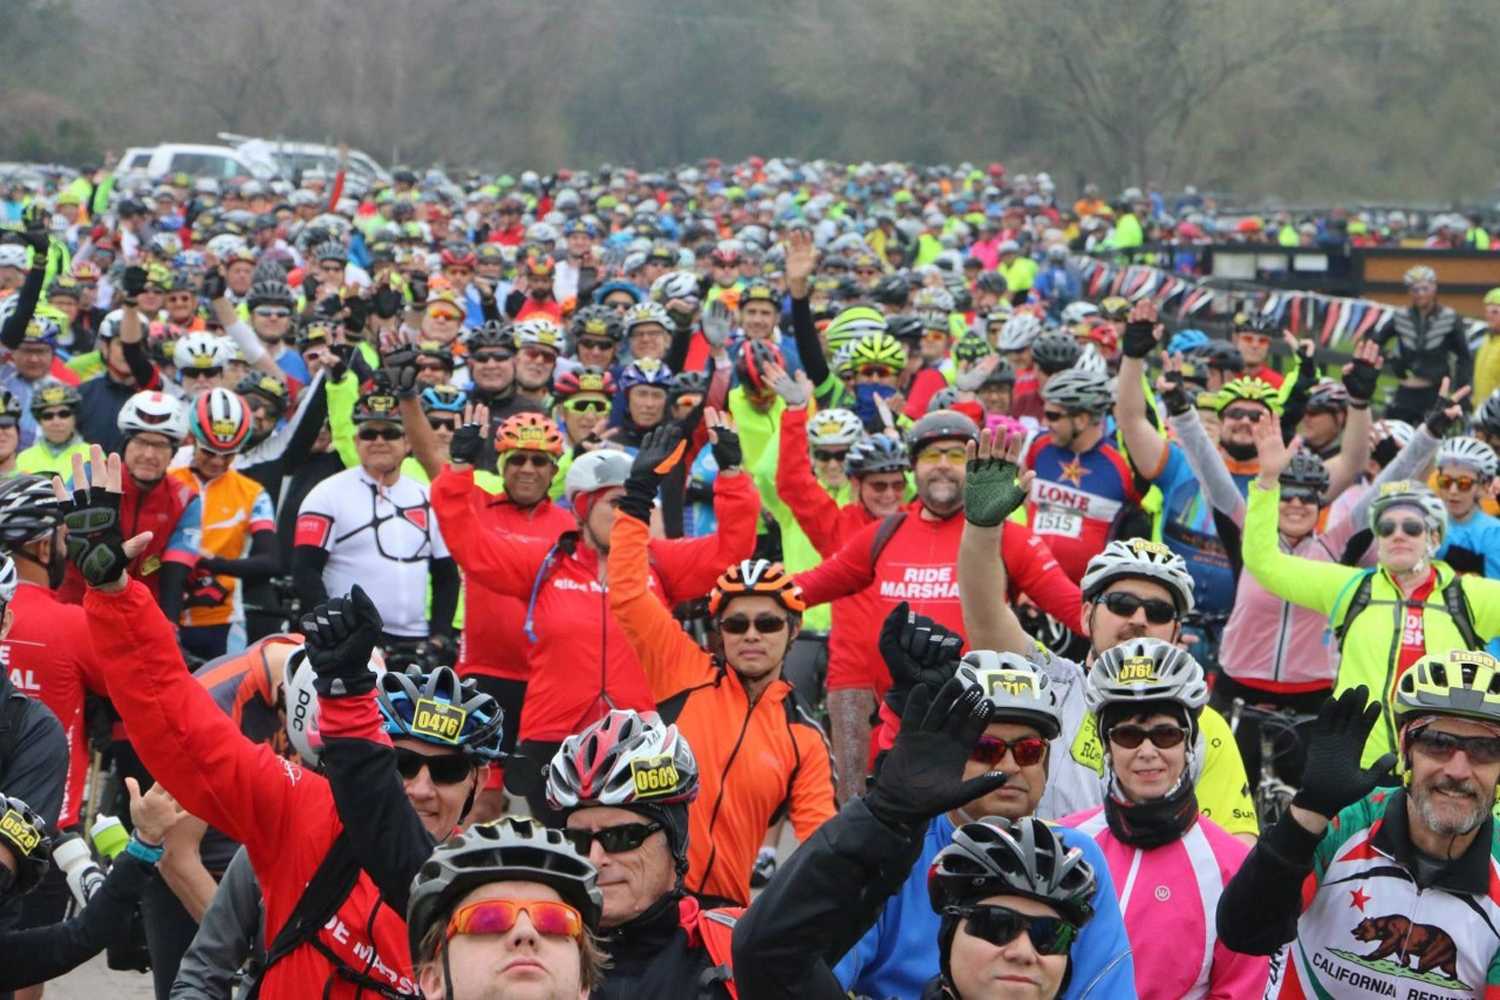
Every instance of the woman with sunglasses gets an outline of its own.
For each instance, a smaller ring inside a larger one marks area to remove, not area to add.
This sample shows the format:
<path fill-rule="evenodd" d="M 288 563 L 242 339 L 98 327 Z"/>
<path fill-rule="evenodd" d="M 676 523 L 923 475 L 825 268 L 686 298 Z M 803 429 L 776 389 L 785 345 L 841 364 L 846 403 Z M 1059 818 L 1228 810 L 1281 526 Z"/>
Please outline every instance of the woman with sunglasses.
<path fill-rule="evenodd" d="M 1449 532 L 1438 555 L 1460 572 L 1475 572 L 1492 579 L 1500 578 L 1500 520 L 1484 511 L 1480 502 L 1488 495 L 1500 461 L 1492 447 L 1474 437 L 1445 438 L 1438 450 L 1433 483 L 1449 514 Z"/>
<path fill-rule="evenodd" d="M 708 613 L 714 627 L 709 653 L 688 637 L 649 586 L 649 519 L 657 482 L 683 454 L 675 426 L 649 434 L 631 470 L 610 538 L 608 564 L 610 608 L 637 654 L 657 705 L 671 705 L 670 715 L 692 744 L 703 769 L 706 793 L 690 813 L 693 845 L 686 883 L 691 890 L 744 903 L 749 900 L 750 874 L 765 833 L 780 810 L 787 809 L 798 836 L 804 839 L 835 811 L 831 763 L 825 738 L 781 674 L 788 651 L 800 628 L 806 606 L 799 589 L 780 564 L 750 559 L 733 565 L 719 577 L 709 598 Z M 729 426 L 715 410 L 708 410 L 706 420 L 724 474 L 737 472 L 737 456 L 726 453 Z"/>
<path fill-rule="evenodd" d="M 78 388 L 49 380 L 38 384 L 32 393 L 29 409 L 40 430 L 35 442 L 16 456 L 16 468 L 20 473 L 70 475 L 73 454 L 87 454 L 87 445 L 77 431 L 77 415 L 81 400 Z"/>
<path fill-rule="evenodd" d="M 1216 940 L 1214 912 L 1220 890 L 1238 868 L 1250 849 L 1200 812 L 1195 793 L 1197 762 L 1205 751 L 1197 723 L 1209 696 L 1202 669 L 1189 653 L 1160 639 L 1138 638 L 1116 646 L 1097 657 L 1088 675 L 1084 697 L 1104 746 L 1106 792 L 1103 806 L 1064 821 L 1097 840 L 1109 864 L 1134 950 L 1137 991 L 1142 1000 L 1256 996 L 1263 990 L 1267 973 L 1266 961 L 1233 953 Z"/>

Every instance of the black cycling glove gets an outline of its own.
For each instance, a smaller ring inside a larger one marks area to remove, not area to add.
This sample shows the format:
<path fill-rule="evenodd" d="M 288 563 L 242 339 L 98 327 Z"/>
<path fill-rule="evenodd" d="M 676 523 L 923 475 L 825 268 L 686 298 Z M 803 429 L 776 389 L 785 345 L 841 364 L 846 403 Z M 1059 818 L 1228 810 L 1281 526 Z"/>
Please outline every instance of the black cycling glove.
<path fill-rule="evenodd" d="M 382 369 L 391 390 L 398 398 L 406 399 L 415 397 L 422 388 L 417 380 L 418 370 L 416 363 L 417 353 L 415 347 L 407 345 L 382 355 Z"/>
<path fill-rule="evenodd" d="M 719 470 L 738 468 L 743 464 L 742 446 L 736 430 L 721 426 L 714 431 L 716 439 L 712 444 L 712 452 Z"/>
<path fill-rule="evenodd" d="M 134 265 L 126 267 L 122 276 L 121 288 L 126 298 L 134 298 L 140 295 L 145 289 L 148 277 L 147 269 Z"/>
<path fill-rule="evenodd" d="M 96 485 L 90 488 L 76 488 L 63 516 L 67 530 L 67 553 L 89 585 L 97 587 L 113 583 L 123 575 L 130 561 L 124 551 L 120 520 L 120 494 Z"/>
<path fill-rule="evenodd" d="M 885 618 L 879 635 L 878 648 L 893 681 L 885 696 L 885 703 L 899 716 L 903 716 L 911 690 L 922 685 L 935 694 L 954 674 L 964 646 L 962 637 L 929 617 L 912 613 L 908 602 L 903 601 Z"/>
<path fill-rule="evenodd" d="M 207 271 L 203 276 L 201 288 L 203 297 L 212 302 L 223 297 L 227 292 L 227 284 L 222 272 L 215 268 Z"/>
<path fill-rule="evenodd" d="M 400 310 L 403 300 L 401 292 L 387 285 L 376 290 L 373 299 L 373 311 L 376 316 L 382 319 L 390 319 L 395 317 Z"/>
<path fill-rule="evenodd" d="M 1156 346 L 1155 325 L 1152 321 L 1135 321 L 1127 323 L 1122 340 L 1122 350 L 1125 356 L 1136 359 L 1145 359 Z"/>
<path fill-rule="evenodd" d="M 1369 702 L 1367 687 L 1357 686 L 1323 702 L 1307 742 L 1306 763 L 1300 788 L 1291 803 L 1330 819 L 1346 807 L 1362 799 L 1388 775 L 1396 760 L 1395 754 L 1385 754 L 1368 768 L 1361 768 L 1360 761 L 1370 732 L 1381 714 L 1380 702 Z"/>
<path fill-rule="evenodd" d="M 461 425 L 454 433 L 449 446 L 450 459 L 453 463 L 475 465 L 484 447 L 485 429 L 479 422 L 468 422 Z"/>
<path fill-rule="evenodd" d="M 656 495 L 662 480 L 682 458 L 686 445 L 681 429 L 674 424 L 665 423 L 648 432 L 643 439 L 632 465 L 630 474 L 625 485 L 625 493 L 618 505 L 620 511 L 648 523 Z"/>
<path fill-rule="evenodd" d="M 1427 413 L 1424 418 L 1425 425 L 1435 438 L 1443 438 L 1459 419 L 1459 416 L 1450 416 L 1446 411 L 1455 405 L 1450 396 L 1439 395 L 1431 409 Z"/>
<path fill-rule="evenodd" d="M 1368 362 L 1355 357 L 1349 370 L 1343 374 L 1342 380 L 1351 401 L 1357 404 L 1368 404 L 1375 391 L 1380 369 Z"/>
<path fill-rule="evenodd" d="M 366 694 L 374 688 L 377 676 L 368 667 L 373 650 L 380 643 L 383 622 L 378 610 L 363 589 L 356 583 L 347 597 L 330 599 L 303 617 L 301 624 L 308 659 L 315 672 L 314 687 L 322 697 L 340 697 Z"/>
<path fill-rule="evenodd" d="M 1187 390 L 1186 382 L 1180 372 L 1167 372 L 1163 377 L 1167 383 L 1167 388 L 1160 394 L 1170 416 L 1179 416 L 1189 411 L 1193 405 L 1193 400 Z"/>
<path fill-rule="evenodd" d="M 973 458 L 968 464 L 964 492 L 964 509 L 966 520 L 979 527 L 994 527 L 999 525 L 1024 502 L 1026 494 L 1020 485 L 1018 477 L 1020 470 L 1016 464 L 1003 458 Z"/>

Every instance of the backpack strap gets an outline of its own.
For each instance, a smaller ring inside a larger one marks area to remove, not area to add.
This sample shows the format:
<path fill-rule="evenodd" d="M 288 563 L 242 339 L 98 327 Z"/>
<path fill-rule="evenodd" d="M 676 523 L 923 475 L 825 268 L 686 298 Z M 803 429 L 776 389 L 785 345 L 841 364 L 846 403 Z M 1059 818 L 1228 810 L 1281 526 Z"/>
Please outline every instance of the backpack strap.
<path fill-rule="evenodd" d="M 1337 596 L 1333 605 L 1335 612 L 1345 591 L 1354 585 L 1355 591 L 1339 624 L 1334 624 L 1331 611 L 1329 623 L 1339 647 L 1342 648 L 1345 637 L 1354 620 L 1363 612 L 1370 602 L 1373 580 L 1376 570 L 1366 569 L 1356 576 L 1351 578 Z"/>
<path fill-rule="evenodd" d="M 1487 646 L 1484 640 L 1478 635 L 1474 625 L 1466 594 L 1462 585 L 1462 576 L 1455 575 L 1442 590 L 1443 601 L 1448 614 L 1459 631 L 1468 650 L 1475 651 L 1484 651 Z"/>
<path fill-rule="evenodd" d="M 699 980 L 702 995 L 710 997 L 715 995 L 712 989 L 713 985 L 721 985 L 729 996 L 738 1000 L 739 995 L 733 978 L 732 957 L 732 935 L 738 919 L 745 912 L 743 907 L 728 907 L 699 911 L 695 927 L 689 929 L 690 938 L 696 935 L 713 964 L 705 970 Z"/>
<path fill-rule="evenodd" d="M 880 556 L 896 531 L 901 527 L 908 515 L 908 511 L 899 511 L 885 517 L 872 540 L 870 548 L 870 561 L 873 566 L 878 561 Z"/>
<path fill-rule="evenodd" d="M 535 643 L 539 640 L 534 629 L 534 617 L 540 591 L 546 578 L 561 554 L 566 554 L 562 537 L 548 551 L 534 579 L 528 599 L 522 630 L 530 642 Z"/>

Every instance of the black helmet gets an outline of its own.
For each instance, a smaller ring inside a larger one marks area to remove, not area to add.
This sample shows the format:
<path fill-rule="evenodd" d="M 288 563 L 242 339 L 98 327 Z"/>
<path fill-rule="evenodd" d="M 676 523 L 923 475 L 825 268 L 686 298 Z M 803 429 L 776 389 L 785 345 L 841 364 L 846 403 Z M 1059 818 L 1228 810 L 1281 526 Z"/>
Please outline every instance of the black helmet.
<path fill-rule="evenodd" d="M 1237 347 L 1225 341 L 1215 340 L 1195 352 L 1204 367 L 1237 373 L 1243 372 L 1245 367 L 1243 357 Z"/>
<path fill-rule="evenodd" d="M 1041 335 L 1031 344 L 1033 359 L 1040 370 L 1049 375 L 1056 374 L 1073 366 L 1082 354 L 1082 349 L 1077 340 L 1072 335 L 1061 332 L 1049 332 Z"/>
<path fill-rule="evenodd" d="M 1293 453 L 1278 477 L 1279 484 L 1283 487 L 1293 486 L 1315 490 L 1320 496 L 1327 491 L 1330 483 L 1330 476 L 1323 461 L 1314 454 L 1306 450 L 1300 449 Z"/>
<path fill-rule="evenodd" d="M 277 305 L 292 308 L 295 301 L 290 288 L 284 281 L 272 279 L 253 283 L 247 299 L 247 306 L 252 310 L 261 305 Z"/>
<path fill-rule="evenodd" d="M 688 370 L 674 374 L 671 378 L 669 386 L 670 397 L 675 401 L 678 397 L 689 394 L 703 394 L 707 392 L 709 385 L 709 378 L 704 372 Z"/>
<path fill-rule="evenodd" d="M 875 302 L 882 305 L 897 307 L 905 307 L 910 294 L 911 286 L 907 279 L 899 274 L 891 274 L 883 277 L 876 283 L 870 293 Z"/>
<path fill-rule="evenodd" d="M 62 502 L 55 497 L 50 480 L 38 475 L 19 475 L 0 483 L 0 545 L 7 549 L 14 549 L 53 531 L 62 523 L 64 509 Z"/>
<path fill-rule="evenodd" d="M 973 420 L 964 414 L 953 410 L 942 410 L 926 414 L 907 431 L 907 443 L 909 455 L 914 464 L 919 453 L 929 444 L 941 440 L 977 441 L 978 429 Z"/>
<path fill-rule="evenodd" d="M 1475 412 L 1471 422 L 1471 427 L 1493 436 L 1500 436 L 1500 391 L 1491 394 Z"/>
<path fill-rule="evenodd" d="M 262 371 L 246 375 L 236 386 L 235 391 L 243 397 L 255 396 L 269 403 L 278 415 L 284 412 L 288 398 L 288 391 L 285 381 L 278 377 Z"/>
<path fill-rule="evenodd" d="M 486 348 L 503 348 L 514 353 L 515 347 L 510 324 L 502 320 L 488 320 L 468 337 L 466 343 L 471 352 Z"/>
<path fill-rule="evenodd" d="M 923 319 L 913 314 L 899 314 L 888 317 L 886 321 L 887 331 L 892 337 L 904 342 L 917 341 L 921 339 L 924 328 Z"/>
<path fill-rule="evenodd" d="M 583 336 L 604 338 L 614 343 L 619 343 L 623 336 L 623 328 L 619 314 L 614 308 L 601 305 L 591 305 L 578 310 L 572 319 L 569 330 L 575 344 Z"/>

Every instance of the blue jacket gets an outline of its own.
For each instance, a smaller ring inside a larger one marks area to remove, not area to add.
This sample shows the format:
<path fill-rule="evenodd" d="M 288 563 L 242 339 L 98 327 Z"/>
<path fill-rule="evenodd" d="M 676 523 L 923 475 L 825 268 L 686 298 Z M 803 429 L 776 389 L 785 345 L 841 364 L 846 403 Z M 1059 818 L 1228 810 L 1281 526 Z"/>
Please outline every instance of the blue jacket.
<path fill-rule="evenodd" d="M 934 856 L 951 841 L 955 826 L 945 814 L 932 821 L 924 838 L 921 855 L 900 891 L 889 899 L 876 923 L 833 970 L 841 984 L 856 993 L 873 997 L 918 1000 L 925 986 L 939 971 L 938 939 L 940 919 L 930 905 L 926 877 Z M 1106 861 L 1094 840 L 1069 828 L 1057 827 L 1065 845 L 1079 848 L 1096 873 L 1098 884 L 1093 902 L 1095 913 L 1071 949 L 1072 972 L 1062 1000 L 1131 1000 L 1137 996 L 1130 946 Z"/>

